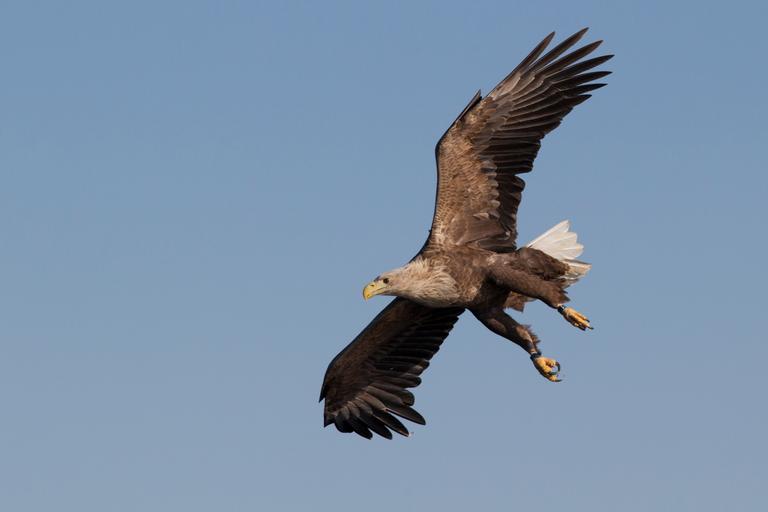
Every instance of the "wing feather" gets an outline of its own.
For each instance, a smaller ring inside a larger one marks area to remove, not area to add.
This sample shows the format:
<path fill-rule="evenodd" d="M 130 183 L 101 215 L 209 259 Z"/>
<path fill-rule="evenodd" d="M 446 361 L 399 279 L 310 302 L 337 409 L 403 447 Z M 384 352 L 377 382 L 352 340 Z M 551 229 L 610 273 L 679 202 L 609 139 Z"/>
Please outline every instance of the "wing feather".
<path fill-rule="evenodd" d="M 517 234 L 516 216 L 525 183 L 518 175 L 530 172 L 544 136 L 556 128 L 573 108 L 590 97 L 590 93 L 606 84 L 594 82 L 608 75 L 609 71 L 590 71 L 613 56 L 609 55 L 588 58 L 603 42 L 597 41 L 572 50 L 588 29 L 583 29 L 544 53 L 555 35 L 550 34 L 503 80 L 484 98 L 477 95 L 441 138 L 436 148 L 438 182 L 435 212 L 430 235 L 423 250 L 440 249 L 452 245 L 469 245 L 500 252 L 514 251 Z"/>
<path fill-rule="evenodd" d="M 396 298 L 330 363 L 322 385 L 321 400 L 325 400 L 324 425 L 334 424 L 340 432 L 353 432 L 370 439 L 374 433 L 391 439 L 391 430 L 406 436 L 410 433 L 395 416 L 420 424 L 425 424 L 424 418 L 411 407 L 415 401 L 414 394 L 408 390 L 421 384 L 420 374 L 429 366 L 429 361 L 439 349 L 463 310 L 459 308 L 430 308 L 402 298 Z"/>

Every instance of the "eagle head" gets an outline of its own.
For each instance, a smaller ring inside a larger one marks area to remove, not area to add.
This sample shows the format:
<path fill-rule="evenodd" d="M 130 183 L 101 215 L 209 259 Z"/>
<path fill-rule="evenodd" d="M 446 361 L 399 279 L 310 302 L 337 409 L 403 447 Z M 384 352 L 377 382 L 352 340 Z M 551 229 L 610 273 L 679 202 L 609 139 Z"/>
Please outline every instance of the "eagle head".
<path fill-rule="evenodd" d="M 440 266 L 431 265 L 429 261 L 421 258 L 417 258 L 404 266 L 381 274 L 363 288 L 363 296 L 366 300 L 376 295 L 387 295 L 403 297 L 425 303 L 429 303 L 437 300 L 441 302 L 450 295 L 455 295 L 456 289 L 456 283 L 450 275 Z"/>

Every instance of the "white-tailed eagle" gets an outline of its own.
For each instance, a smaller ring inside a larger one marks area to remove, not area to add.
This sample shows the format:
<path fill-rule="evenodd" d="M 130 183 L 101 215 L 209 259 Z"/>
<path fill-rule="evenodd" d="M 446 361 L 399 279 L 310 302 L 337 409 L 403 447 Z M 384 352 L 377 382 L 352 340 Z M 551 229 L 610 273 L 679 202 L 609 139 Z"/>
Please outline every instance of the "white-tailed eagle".
<path fill-rule="evenodd" d="M 595 83 L 610 72 L 592 70 L 613 56 L 587 57 L 600 45 L 599 41 L 571 50 L 586 32 L 584 28 L 545 53 L 555 33 L 548 35 L 523 61 L 484 98 L 478 92 L 438 142 L 436 148 L 438 179 L 435 212 L 429 236 L 421 251 L 405 266 L 381 274 L 364 288 L 364 298 L 385 294 L 396 297 L 329 365 L 322 385 L 321 400 L 325 398 L 324 425 L 334 424 L 340 432 L 354 432 L 369 439 L 373 432 L 390 439 L 393 431 L 406 435 L 410 434 L 398 417 L 424 425 L 424 418 L 412 408 L 415 396 L 407 389 L 420 385 L 420 377 L 464 310 L 468 310 L 490 330 L 522 347 L 529 355 L 537 371 L 548 380 L 557 382 L 560 365 L 556 360 L 542 356 L 535 333 L 506 314 L 505 308 L 523 309 L 525 302 L 538 299 L 559 312 L 568 322 L 583 330 L 591 327 L 588 318 L 567 306 L 566 288 L 587 273 L 591 265 L 577 260 L 583 248 L 565 220 L 525 246 L 517 246 L 517 211 L 525 184 L 520 175 L 531 171 L 543 137 L 556 128 L 574 107 L 590 98 L 590 92 L 606 84 Z"/>

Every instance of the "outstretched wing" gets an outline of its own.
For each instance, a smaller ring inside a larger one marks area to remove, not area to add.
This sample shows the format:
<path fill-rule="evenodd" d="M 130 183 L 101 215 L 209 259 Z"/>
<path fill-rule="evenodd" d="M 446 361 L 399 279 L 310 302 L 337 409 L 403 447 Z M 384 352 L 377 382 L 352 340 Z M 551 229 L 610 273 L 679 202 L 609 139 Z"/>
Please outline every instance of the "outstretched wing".
<path fill-rule="evenodd" d="M 603 42 L 598 41 L 567 53 L 584 35 L 586 28 L 565 40 L 542 56 L 555 34 L 550 34 L 502 81 L 483 99 L 477 94 L 436 145 L 438 185 L 434 219 L 426 248 L 469 244 L 500 252 L 515 250 L 517 211 L 525 183 L 518 175 L 531 171 L 543 137 L 558 126 L 566 115 L 577 105 L 590 97 L 589 92 L 606 84 L 593 82 L 611 73 L 606 71 L 588 71 L 613 57 L 609 55 L 583 60 Z"/>
<path fill-rule="evenodd" d="M 406 436 L 410 433 L 396 416 L 424 425 L 425 419 L 411 407 L 414 403 L 414 396 L 407 388 L 417 387 L 421 383 L 420 375 L 426 368 L 462 312 L 461 308 L 430 308 L 402 298 L 396 298 L 343 350 L 331 362 L 324 377 L 320 399 L 325 399 L 324 426 L 334 423 L 340 432 L 353 432 L 370 439 L 373 432 L 390 439 L 392 435 L 390 429 Z"/>

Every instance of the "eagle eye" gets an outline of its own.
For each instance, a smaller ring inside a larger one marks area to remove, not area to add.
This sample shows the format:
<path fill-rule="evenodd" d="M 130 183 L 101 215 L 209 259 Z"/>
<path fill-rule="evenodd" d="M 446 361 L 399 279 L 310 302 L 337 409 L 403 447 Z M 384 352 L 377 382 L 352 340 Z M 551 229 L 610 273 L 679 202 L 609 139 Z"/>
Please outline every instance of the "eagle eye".
<path fill-rule="evenodd" d="M 382 280 L 384 284 L 388 284 L 389 282 L 389 278 L 383 278 Z"/>

